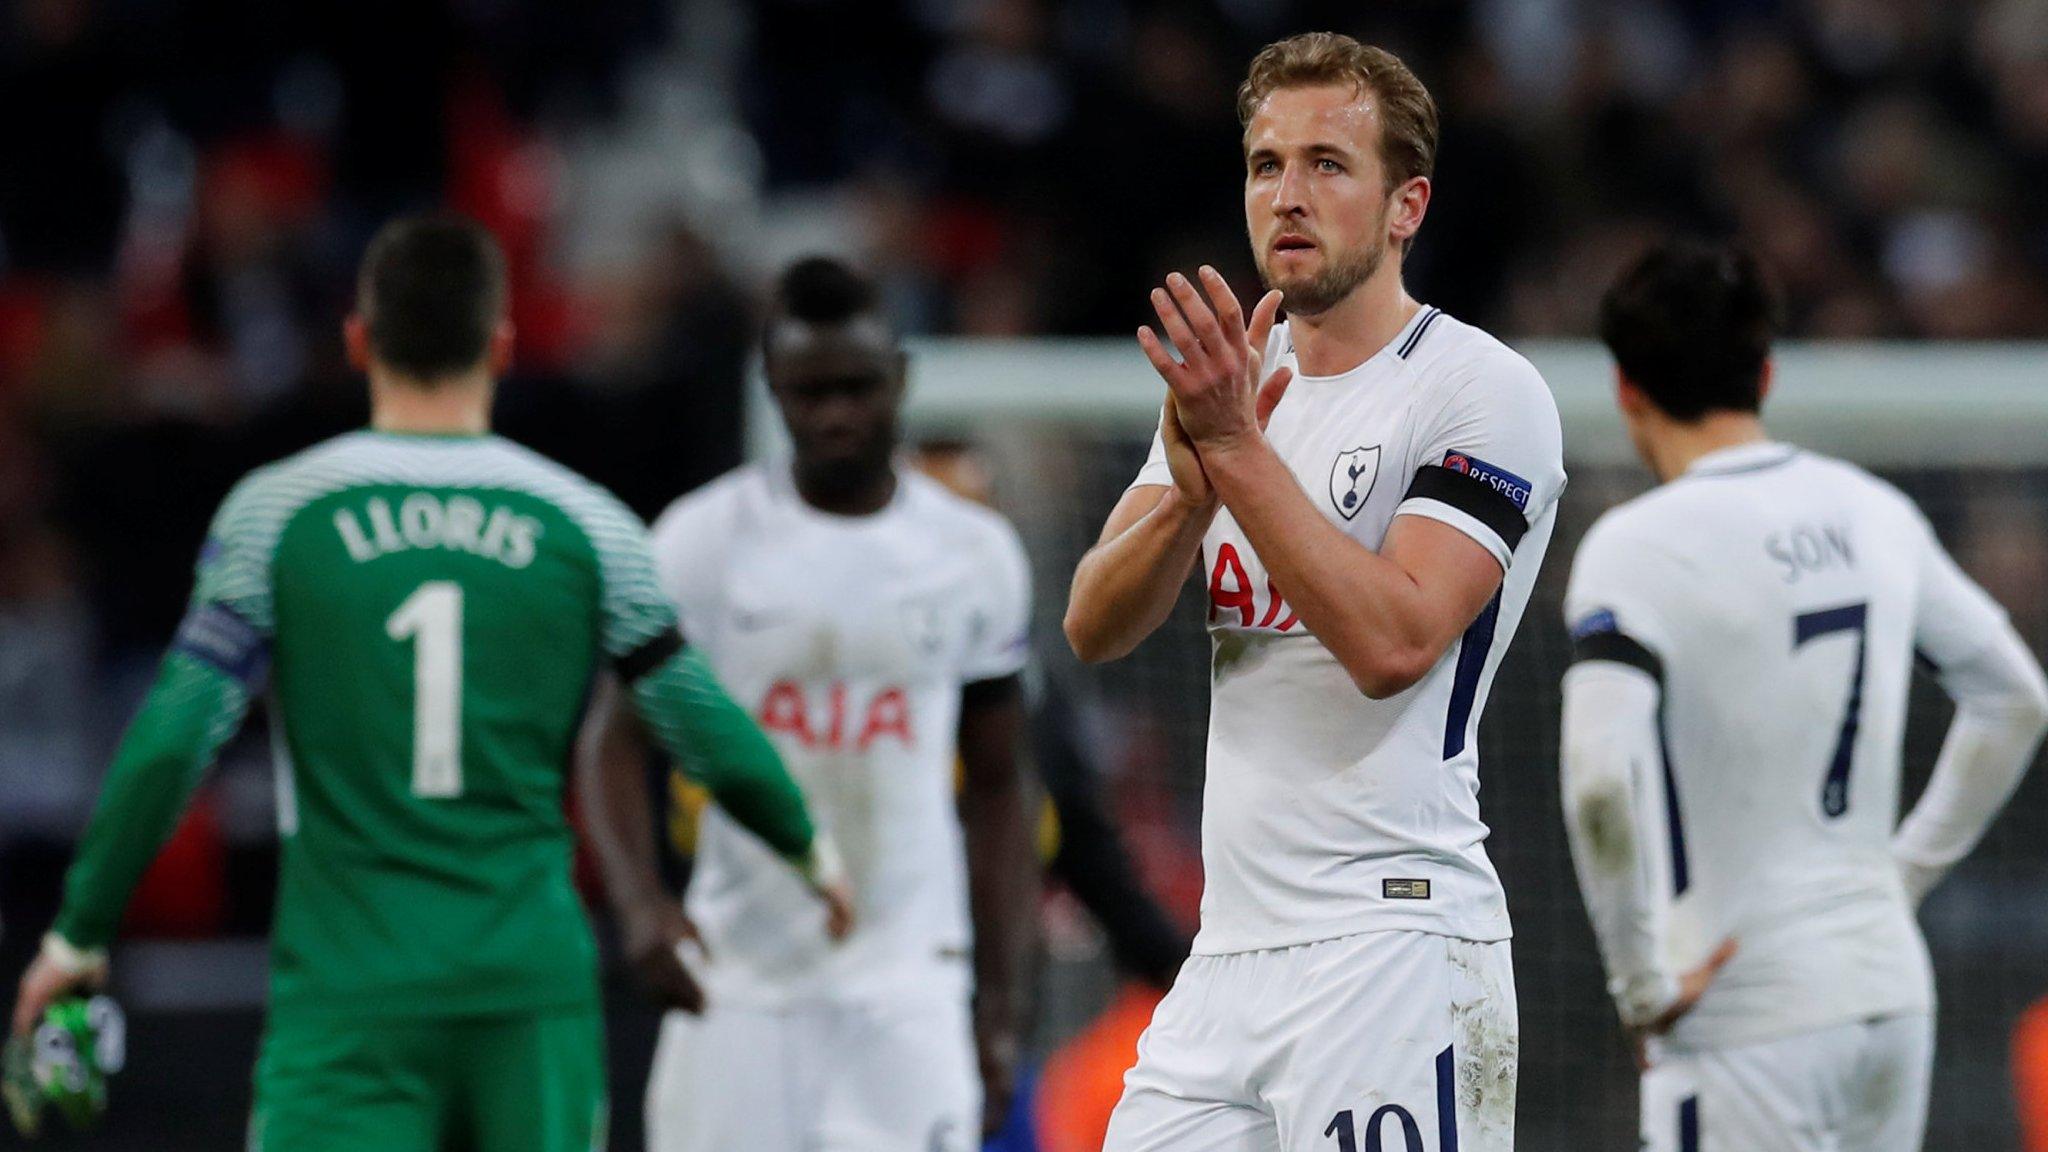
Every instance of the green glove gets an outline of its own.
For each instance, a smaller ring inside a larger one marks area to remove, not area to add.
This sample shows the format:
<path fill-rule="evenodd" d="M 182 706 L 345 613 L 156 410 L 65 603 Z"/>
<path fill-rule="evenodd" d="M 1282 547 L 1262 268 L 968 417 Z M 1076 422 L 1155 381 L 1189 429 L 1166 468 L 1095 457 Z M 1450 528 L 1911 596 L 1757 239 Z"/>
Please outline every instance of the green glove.
<path fill-rule="evenodd" d="M 53 1003 L 29 1038 L 10 1037 L 0 1058 L 0 1090 L 16 1128 L 26 1137 L 38 1135 L 44 1108 L 54 1108 L 75 1130 L 94 1126 L 107 1105 L 107 1077 L 119 1071 L 125 1062 L 125 1017 L 112 999 L 103 995 L 89 999 L 69 998 Z"/>

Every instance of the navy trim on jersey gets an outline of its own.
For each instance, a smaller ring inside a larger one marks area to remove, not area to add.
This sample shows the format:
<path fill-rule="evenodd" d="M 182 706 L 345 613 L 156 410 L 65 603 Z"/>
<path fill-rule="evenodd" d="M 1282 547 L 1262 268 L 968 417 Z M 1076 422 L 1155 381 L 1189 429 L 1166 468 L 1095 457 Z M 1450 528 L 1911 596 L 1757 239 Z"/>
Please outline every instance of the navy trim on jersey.
<path fill-rule="evenodd" d="M 615 670 L 625 684 L 630 685 L 656 670 L 684 648 L 684 639 L 678 629 L 668 629 L 633 651 L 615 661 Z"/>
<path fill-rule="evenodd" d="M 1485 480 L 1473 475 L 1437 465 L 1425 465 L 1420 467 L 1403 499 L 1428 499 L 1442 503 L 1472 516 L 1500 537 L 1510 552 L 1517 547 L 1529 529 L 1529 522 L 1516 502 Z"/>
<path fill-rule="evenodd" d="M 1680 1102 L 1678 1110 L 1678 1135 L 1680 1152 L 1699 1152 L 1700 1144 L 1700 1132 L 1697 1096 L 1691 1096 Z"/>
<path fill-rule="evenodd" d="M 1651 675 L 1661 686 L 1665 677 L 1661 659 L 1640 642 L 1620 631 L 1604 629 L 1575 639 L 1571 659 L 1572 664 L 1589 661 L 1611 661 L 1637 668 Z"/>
<path fill-rule="evenodd" d="M 1660 691 L 1656 722 L 1663 782 L 1665 791 L 1665 811 L 1670 852 L 1674 897 L 1684 895 L 1690 887 L 1689 863 L 1677 782 L 1671 756 L 1665 700 Z"/>
<path fill-rule="evenodd" d="M 1436 1059 L 1436 1075 L 1439 1152 L 1459 1152 L 1456 1106 L 1456 1072 L 1454 1046 L 1448 1046 Z"/>
<path fill-rule="evenodd" d="M 1407 359 L 1435 320 L 1442 315 L 1441 309 L 1432 308 L 1427 309 L 1422 318 L 1396 353 L 1398 359 Z"/>
<path fill-rule="evenodd" d="M 1475 703 L 1480 680 L 1494 640 L 1501 606 L 1501 595 L 1498 591 L 1461 638 L 1452 692 L 1449 700 L 1442 758 L 1447 761 L 1461 754 L 1466 746 L 1467 732 Z"/>

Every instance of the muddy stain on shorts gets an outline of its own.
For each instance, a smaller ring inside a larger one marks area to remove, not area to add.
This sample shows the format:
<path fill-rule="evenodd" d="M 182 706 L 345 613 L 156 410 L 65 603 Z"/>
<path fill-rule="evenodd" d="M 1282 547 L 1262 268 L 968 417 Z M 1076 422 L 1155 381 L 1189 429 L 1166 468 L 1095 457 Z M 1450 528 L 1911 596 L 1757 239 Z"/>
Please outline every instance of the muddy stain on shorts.
<path fill-rule="evenodd" d="M 1456 1065 L 1456 1091 L 1461 1152 L 1509 1152 L 1513 1145 L 1519 1043 L 1517 1009 L 1506 945 L 1452 940 L 1448 955 L 1453 968 L 1452 1028 Z"/>

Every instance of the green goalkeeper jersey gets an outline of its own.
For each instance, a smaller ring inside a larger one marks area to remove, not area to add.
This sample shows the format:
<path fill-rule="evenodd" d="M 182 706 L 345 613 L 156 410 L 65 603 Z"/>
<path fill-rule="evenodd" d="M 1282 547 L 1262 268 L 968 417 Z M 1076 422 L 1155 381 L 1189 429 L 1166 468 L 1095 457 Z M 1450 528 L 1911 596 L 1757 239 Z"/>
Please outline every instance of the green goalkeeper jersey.
<path fill-rule="evenodd" d="M 672 608 L 657 585 L 640 522 L 603 490 L 532 452 L 496 437 L 434 437 L 363 432 L 340 437 L 245 477 L 220 508 L 199 563 L 194 602 L 152 694 L 124 742 L 70 876 L 56 931 L 79 947 L 102 946 L 112 934 L 129 891 L 253 693 L 266 693 L 272 715 L 283 848 L 272 948 L 273 1008 L 419 1014 L 499 1012 L 591 1004 L 596 994 L 595 946 L 571 881 L 572 833 L 563 813 L 565 775 L 592 678 L 607 663 L 618 671 L 651 730 L 773 846 L 795 861 L 809 853 L 812 831 L 800 797 L 766 743 L 681 641 Z"/>

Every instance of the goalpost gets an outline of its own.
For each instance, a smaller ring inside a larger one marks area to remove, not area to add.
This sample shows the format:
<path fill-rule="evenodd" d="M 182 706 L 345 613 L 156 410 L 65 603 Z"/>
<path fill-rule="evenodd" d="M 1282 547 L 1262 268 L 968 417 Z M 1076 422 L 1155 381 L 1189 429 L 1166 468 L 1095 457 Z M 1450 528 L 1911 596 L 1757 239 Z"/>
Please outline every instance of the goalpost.
<path fill-rule="evenodd" d="M 1168 625 L 1125 661 L 1084 668 L 1068 652 L 1058 626 L 1073 565 L 1144 458 L 1164 392 L 1132 340 L 1001 341 L 914 340 L 907 417 L 911 441 L 945 438 L 970 441 L 991 465 L 998 504 L 1023 533 L 1036 575 L 1037 655 L 1042 672 L 1081 703 L 1086 739 L 1123 800 L 1139 795 L 1161 819 L 1142 836 L 1173 835 L 1192 847 L 1199 809 L 1209 658 L 1198 595 L 1184 595 Z M 1634 1147 L 1634 1076 L 1609 1003 L 1565 844 L 1556 779 L 1558 685 L 1569 650 L 1559 608 L 1577 541 L 1600 511 L 1648 486 L 1613 409 L 1610 363 L 1597 343 L 1543 341 L 1517 345 L 1541 369 L 1559 402 L 1570 478 L 1543 577 L 1496 681 L 1482 728 L 1482 807 L 1515 922 L 1522 1042 L 1518 1146 L 1532 1151 Z M 2004 604 L 2037 652 L 2048 650 L 2048 345 L 1794 344 L 1780 348 L 1766 418 L 1776 436 L 1868 466 L 1919 501 L 1958 560 Z M 2048 990 L 2048 773 L 2035 772 L 1971 859 L 1930 898 L 1922 916 L 1935 958 L 1942 1016 L 1928 1148 L 2017 1148 L 2008 1053 L 2014 1018 Z M 1071 966 L 1105 962 L 1067 959 L 1056 965 L 1041 1012 L 1040 1043 L 1057 1042 L 1098 1006 L 1104 980 L 1077 978 Z M 1935 756 L 1949 710 L 1936 687 L 1917 681 L 1907 743 L 1905 802 L 1916 798 Z M 750 439 L 758 452 L 774 447 L 780 432 L 757 382 L 749 410 Z M 1182 900 L 1197 882 L 1185 865 L 1151 878 Z"/>

